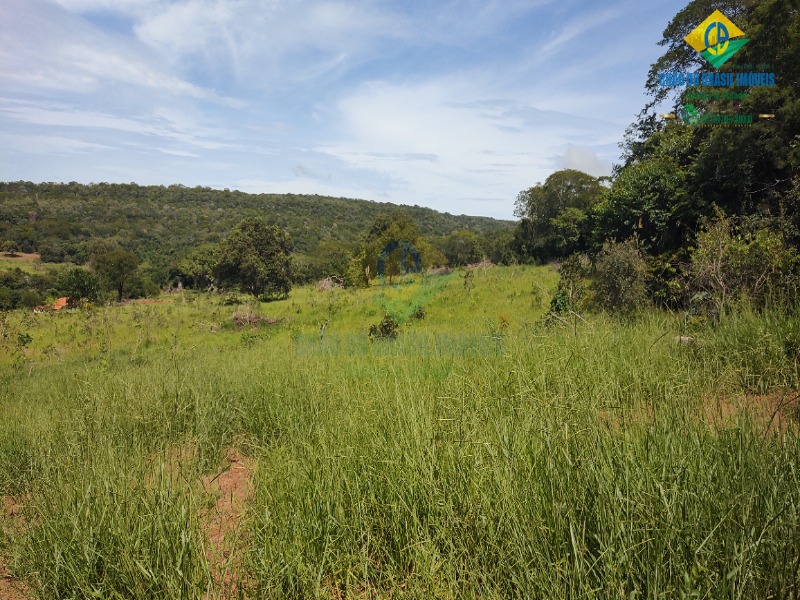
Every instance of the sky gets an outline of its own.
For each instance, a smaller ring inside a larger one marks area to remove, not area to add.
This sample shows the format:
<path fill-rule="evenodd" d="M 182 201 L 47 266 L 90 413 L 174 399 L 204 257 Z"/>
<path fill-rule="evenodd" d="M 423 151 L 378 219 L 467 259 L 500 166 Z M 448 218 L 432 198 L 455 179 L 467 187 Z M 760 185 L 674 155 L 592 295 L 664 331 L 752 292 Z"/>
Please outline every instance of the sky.
<path fill-rule="evenodd" d="M 649 67 L 664 50 L 657 45 L 664 29 L 688 0 L 480 0 L 0 0 L 0 181 L 112 182 L 228 188 L 253 193 L 320 194 L 430 207 L 445 212 L 511 219 L 516 195 L 565 167 L 596 175 L 608 175 L 620 155 L 619 141 L 646 101 L 644 87 Z"/>

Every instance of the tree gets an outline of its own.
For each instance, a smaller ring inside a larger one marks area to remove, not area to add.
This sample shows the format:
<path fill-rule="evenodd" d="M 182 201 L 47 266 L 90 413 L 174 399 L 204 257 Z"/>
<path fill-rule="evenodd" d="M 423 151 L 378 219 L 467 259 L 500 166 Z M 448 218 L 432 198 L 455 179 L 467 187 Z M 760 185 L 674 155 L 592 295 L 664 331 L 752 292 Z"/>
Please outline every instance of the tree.
<path fill-rule="evenodd" d="M 521 255 L 544 260 L 564 256 L 583 249 L 588 238 L 589 231 L 587 217 L 592 208 L 601 200 L 604 189 L 599 179 L 579 171 L 569 169 L 553 173 L 544 183 L 520 192 L 516 200 L 515 215 L 523 219 L 516 231 L 514 245 Z"/>
<path fill-rule="evenodd" d="M 19 251 L 19 246 L 15 241 L 11 240 L 6 240 L 2 245 L 2 251 L 9 257 L 14 257 L 18 256 L 17 252 Z"/>
<path fill-rule="evenodd" d="M 255 296 L 286 297 L 291 289 L 292 273 L 290 256 L 292 248 L 291 238 L 285 230 L 273 225 L 268 225 L 262 218 L 254 217 L 244 219 L 234 227 L 227 239 L 220 243 L 217 262 L 213 271 L 221 285 L 235 286 Z"/>
<path fill-rule="evenodd" d="M 445 240 L 443 247 L 443 253 L 447 260 L 451 266 L 459 266 L 477 262 L 482 258 L 483 253 L 479 237 L 474 232 L 466 230 L 461 230 L 451 233 Z"/>
<path fill-rule="evenodd" d="M 117 290 L 117 301 L 121 303 L 126 284 L 133 276 L 136 272 L 139 263 L 137 257 L 129 251 L 116 249 L 97 255 L 94 262 L 94 267 L 97 274 L 103 282 L 113 289 Z"/>
<path fill-rule="evenodd" d="M 665 154 L 663 147 L 679 140 L 682 145 L 682 156 L 670 156 L 684 172 L 685 182 L 682 188 L 689 203 L 685 208 L 687 218 L 676 219 L 673 225 L 680 230 L 672 235 L 674 239 L 691 237 L 703 218 L 713 218 L 717 206 L 730 216 L 756 215 L 780 220 L 792 225 L 794 232 L 783 226 L 795 244 L 800 242 L 800 204 L 790 198 L 800 164 L 800 146 L 797 142 L 800 129 L 800 14 L 797 1 L 775 0 L 692 0 L 668 25 L 660 42 L 667 50 L 651 67 L 646 85 L 650 100 L 628 131 L 623 145 L 624 161 L 617 174 Z M 737 87 L 738 97 L 720 99 L 710 93 L 706 99 L 697 100 L 695 92 L 707 90 L 690 87 L 667 87 L 659 85 L 658 73 L 706 70 L 706 61 L 683 40 L 685 36 L 715 10 L 719 9 L 745 31 L 750 41 L 719 71 L 730 73 L 746 70 L 767 71 L 775 73 L 776 85 L 764 87 Z M 704 128 L 670 124 L 656 115 L 665 111 L 662 102 L 671 102 L 675 112 L 688 101 L 699 109 L 719 113 L 756 115 L 751 126 L 738 128 Z M 757 115 L 774 113 L 775 119 L 760 119 Z M 682 141 L 676 133 L 677 128 L 685 130 Z"/>
<path fill-rule="evenodd" d="M 100 298 L 100 282 L 98 278 L 86 269 L 78 268 L 73 268 L 63 274 L 59 283 L 59 288 L 62 294 L 68 297 L 73 301 L 83 299 L 95 302 Z"/>
<path fill-rule="evenodd" d="M 669 250 L 688 242 L 684 236 L 688 229 L 681 224 L 681 216 L 692 197 L 687 193 L 686 174 L 671 158 L 656 158 L 632 164 L 623 170 L 614 182 L 607 199 L 597 210 L 596 241 L 600 243 L 606 240 L 621 240 L 636 235 L 644 247 L 654 254 Z M 686 223 L 691 226 L 696 216 Z"/>
<path fill-rule="evenodd" d="M 515 260 L 514 252 L 512 246 L 514 235 L 512 230 L 507 229 L 489 232 L 481 236 L 480 244 L 486 255 L 492 263 L 506 265 L 512 264 Z"/>
<path fill-rule="evenodd" d="M 629 315 L 646 305 L 647 301 L 646 283 L 648 272 L 646 261 L 639 248 L 635 237 L 620 243 L 611 242 L 604 244 L 602 251 L 598 255 L 595 266 L 595 279 L 592 285 L 596 302 L 605 309 L 618 314 Z"/>
<path fill-rule="evenodd" d="M 214 244 L 203 244 L 193 249 L 180 260 L 175 267 L 175 273 L 186 287 L 198 289 L 204 289 L 209 287 L 213 283 L 214 275 L 214 270 L 217 260 L 218 245 Z"/>
<path fill-rule="evenodd" d="M 404 209 L 397 209 L 389 213 L 385 213 L 378 215 L 369 230 L 365 239 L 364 260 L 363 269 L 369 268 L 369 276 L 373 277 L 379 275 L 386 276 L 391 280 L 395 276 L 422 266 L 422 257 L 419 250 L 416 246 L 420 244 L 422 239 L 418 232 L 416 223 Z"/>

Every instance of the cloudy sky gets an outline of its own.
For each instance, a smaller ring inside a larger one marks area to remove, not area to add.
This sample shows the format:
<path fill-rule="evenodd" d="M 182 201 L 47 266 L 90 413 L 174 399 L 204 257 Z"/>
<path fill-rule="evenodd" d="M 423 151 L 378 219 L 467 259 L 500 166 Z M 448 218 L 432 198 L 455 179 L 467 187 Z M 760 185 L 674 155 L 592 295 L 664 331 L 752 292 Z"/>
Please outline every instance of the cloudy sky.
<path fill-rule="evenodd" d="M 609 173 L 624 131 L 645 102 L 643 87 L 649 65 L 659 56 L 661 32 L 687 0 L 437 0 L 0 0 L 0 180 L 171 183 L 258 192 L 314 193 L 428 206 L 442 211 L 510 218 L 516 194 L 562 168 L 577 168 L 596 175 Z"/>

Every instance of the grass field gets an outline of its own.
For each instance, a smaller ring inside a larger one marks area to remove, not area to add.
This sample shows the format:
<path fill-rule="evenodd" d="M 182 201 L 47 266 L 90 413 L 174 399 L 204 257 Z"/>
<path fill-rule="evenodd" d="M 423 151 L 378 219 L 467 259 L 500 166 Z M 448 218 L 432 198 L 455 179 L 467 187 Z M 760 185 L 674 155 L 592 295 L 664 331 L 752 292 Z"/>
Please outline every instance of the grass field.
<path fill-rule="evenodd" d="M 24 253 L 10 254 L 2 252 L 0 255 L 0 273 L 7 270 L 12 270 L 16 268 L 20 268 L 27 273 L 35 273 L 40 272 L 44 269 L 44 265 L 39 260 L 39 255 L 34 253 L 28 254 Z"/>
<path fill-rule="evenodd" d="M 296 289 L 286 301 L 228 306 L 217 296 L 177 294 L 151 302 L 40 314 L 18 311 L 1 315 L 0 369 L 0 491 L 6 498 L 0 529 L 0 564 L 23 597 L 60 598 L 769 598 L 797 597 L 800 586 L 800 486 L 797 396 L 800 316 L 782 311 L 731 314 L 715 326 L 691 332 L 692 344 L 676 343 L 674 337 L 686 334 L 684 317 L 652 311 L 625 323 L 600 315 L 541 322 L 558 276 L 548 267 L 495 267 L 475 272 L 473 290 L 465 286 L 463 271 L 356 291 Z M 388 312 L 401 323 L 398 340 L 369 342 L 365 332 Z"/>

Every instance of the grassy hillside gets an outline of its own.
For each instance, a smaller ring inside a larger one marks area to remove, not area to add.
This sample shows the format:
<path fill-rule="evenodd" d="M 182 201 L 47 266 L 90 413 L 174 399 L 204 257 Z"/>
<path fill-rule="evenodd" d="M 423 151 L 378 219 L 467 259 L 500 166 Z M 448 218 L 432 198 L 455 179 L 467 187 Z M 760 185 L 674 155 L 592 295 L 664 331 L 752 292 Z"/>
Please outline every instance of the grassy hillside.
<path fill-rule="evenodd" d="M 112 238 L 150 264 L 155 272 L 163 271 L 187 250 L 205 242 L 216 242 L 224 238 L 233 226 L 245 217 L 260 216 L 286 229 L 292 236 L 296 252 L 311 255 L 321 240 L 352 242 L 361 239 L 378 214 L 396 209 L 394 204 L 318 196 L 265 194 L 253 195 L 240 192 L 178 186 L 139 186 L 135 184 L 66 184 L 14 182 L 0 184 L 0 240 L 13 240 L 26 252 L 38 251 L 50 256 L 61 253 L 84 261 L 88 256 L 87 241 L 93 237 Z M 432 236 L 446 235 L 461 228 L 484 233 L 512 227 L 513 223 L 484 217 L 456 216 L 417 206 L 407 206 L 407 210 L 417 223 L 421 234 Z"/>
<path fill-rule="evenodd" d="M 42 315 L 19 311 L 3 315 L 0 362 L 0 491 L 7 496 L 0 526 L 0 563 L 41 597 L 222 597 L 233 588 L 252 598 L 363 598 L 788 597 L 800 582 L 796 566 L 800 541 L 800 494 L 796 356 L 800 317 L 786 313 L 739 314 L 693 334 L 692 344 L 675 343 L 685 324 L 679 316 L 651 313 L 621 324 L 601 315 L 544 323 L 540 320 L 558 277 L 548 268 L 496 267 L 474 273 L 474 287 L 465 286 L 464 272 L 408 279 L 394 286 L 325 292 L 303 287 L 278 303 L 225 306 L 217 296 L 178 294 L 150 302 Z M 396 341 L 368 341 L 365 332 L 388 312 L 401 323 Z"/>

